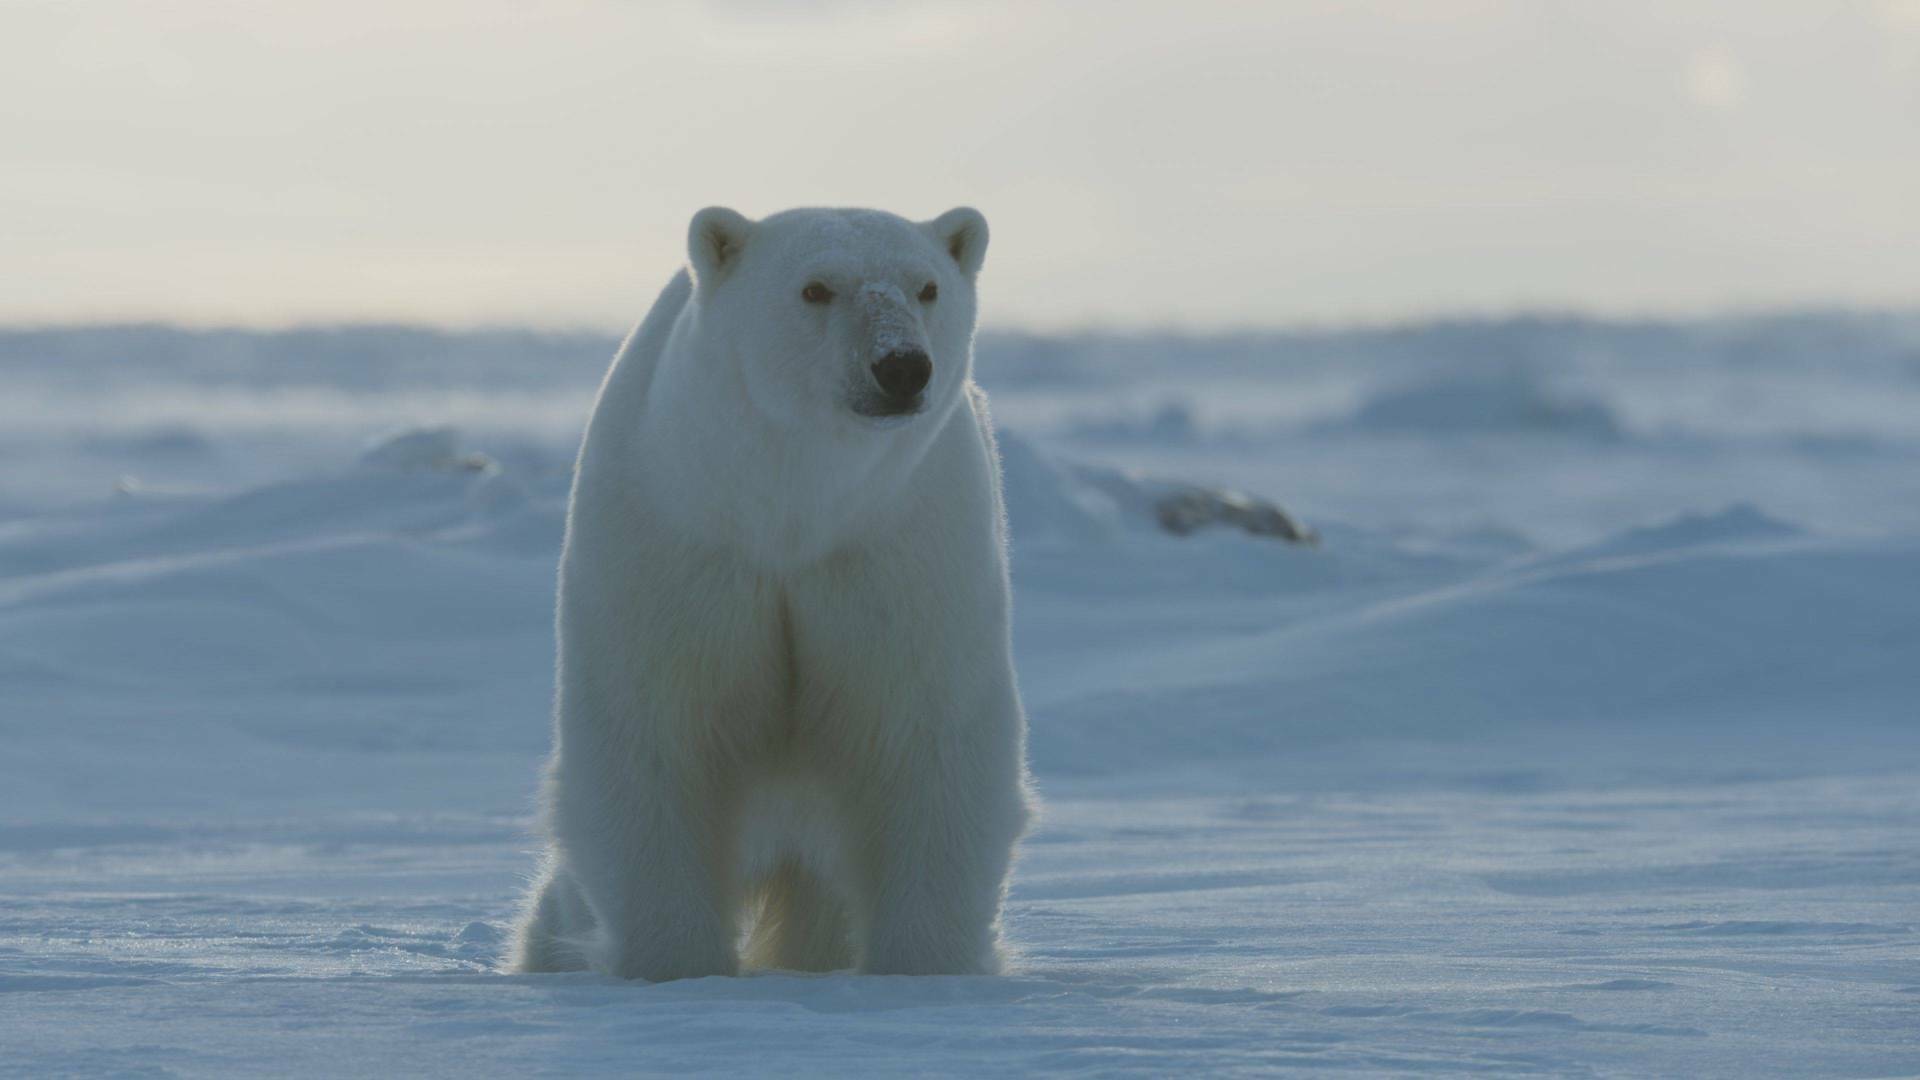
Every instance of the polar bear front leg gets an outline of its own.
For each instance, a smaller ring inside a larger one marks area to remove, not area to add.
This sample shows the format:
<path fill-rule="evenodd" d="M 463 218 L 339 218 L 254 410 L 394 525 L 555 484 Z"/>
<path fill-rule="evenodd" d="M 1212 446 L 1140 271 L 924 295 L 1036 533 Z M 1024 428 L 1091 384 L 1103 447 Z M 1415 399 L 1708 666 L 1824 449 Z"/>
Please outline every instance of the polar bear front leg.
<path fill-rule="evenodd" d="M 862 924 L 861 971 L 878 974 L 995 974 L 1003 968 L 1000 916 L 1015 844 L 1025 825 L 1029 810 L 1017 758 L 997 746 L 987 746 L 976 731 L 947 732 L 960 738 L 942 738 L 929 730 L 929 745 L 904 752 L 884 773 L 875 769 L 867 778 L 860 818 L 878 825 L 860 852 L 866 887 Z M 997 726 L 990 718 L 972 717 L 971 724 L 983 729 Z"/>
<path fill-rule="evenodd" d="M 1015 686 L 1008 626 L 1008 586 L 987 479 L 934 473 L 915 490 L 927 492 L 892 534 L 836 557 L 792 584 L 793 636 L 798 694 L 796 730 L 810 762 L 842 802 L 846 824 L 849 882 L 862 970 L 875 973 L 980 974 L 1001 970 L 1000 912 L 1015 845 L 1031 814 L 1025 766 L 1025 724 Z"/>
<path fill-rule="evenodd" d="M 685 776 L 647 762 L 654 754 L 608 754 L 586 763 L 559 786 L 567 796 L 559 807 L 558 833 L 568 866 L 596 922 L 600 935 L 588 958 L 594 970 L 624 978 L 657 981 L 737 973 L 738 960 L 733 945 L 733 915 L 716 855 L 721 850 L 715 809 L 723 804 L 714 775 Z"/>

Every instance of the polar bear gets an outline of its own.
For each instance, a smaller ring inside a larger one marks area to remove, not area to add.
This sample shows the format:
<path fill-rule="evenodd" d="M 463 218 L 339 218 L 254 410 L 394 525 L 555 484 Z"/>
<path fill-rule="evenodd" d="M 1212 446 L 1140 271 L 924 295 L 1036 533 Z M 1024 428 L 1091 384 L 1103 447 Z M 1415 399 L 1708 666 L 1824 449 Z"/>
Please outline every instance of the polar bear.
<path fill-rule="evenodd" d="M 1001 969 L 1000 911 L 1014 849 L 1033 807 L 1010 645 L 1010 600 L 998 458 L 984 396 L 970 379 L 976 279 L 989 238 L 984 217 L 964 207 L 922 224 L 871 210 L 799 209 L 755 221 L 715 206 L 691 219 L 688 262 L 619 351 L 601 389 L 578 459 L 560 571 L 555 737 L 542 799 L 547 861 L 516 932 L 509 965 L 520 971 L 587 970 L 652 981 L 736 973 L 742 966 L 883 973 L 992 973 Z"/>

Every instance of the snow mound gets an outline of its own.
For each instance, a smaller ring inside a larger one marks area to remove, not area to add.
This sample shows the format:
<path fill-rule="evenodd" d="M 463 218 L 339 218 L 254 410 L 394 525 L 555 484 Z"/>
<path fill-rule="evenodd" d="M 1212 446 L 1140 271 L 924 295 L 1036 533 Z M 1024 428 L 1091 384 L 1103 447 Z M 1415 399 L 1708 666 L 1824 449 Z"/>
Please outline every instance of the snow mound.
<path fill-rule="evenodd" d="M 1219 525 L 1251 535 L 1313 546 L 1319 543 L 1319 535 L 1272 502 L 1237 491 L 1151 477 L 1097 466 L 1082 466 L 1074 471 L 1084 484 L 1109 496 L 1136 521 L 1151 521 L 1165 532 L 1181 537 Z"/>
<path fill-rule="evenodd" d="M 1079 481 L 1071 469 L 1018 434 L 1003 429 L 997 434 L 1003 473 L 1003 492 L 1010 531 L 1017 543 L 1087 543 L 1109 539 L 1123 527 L 1119 510 L 1112 498 Z"/>
<path fill-rule="evenodd" d="M 1165 400 L 1145 414 L 1129 413 L 1080 418 L 1071 423 L 1070 430 L 1077 437 L 1096 441 L 1145 442 L 1168 444 L 1191 444 L 1202 436 L 1202 427 L 1191 402 L 1178 399 Z"/>
<path fill-rule="evenodd" d="M 383 437 L 373 442 L 360 456 L 360 463 L 371 467 L 406 471 L 434 470 L 479 472 L 492 467 L 492 461 L 483 454 L 461 452 L 459 430 L 451 425 L 403 430 Z"/>
<path fill-rule="evenodd" d="M 1562 560 L 1582 557 L 1643 555 L 1716 545 L 1786 540 L 1807 535 L 1803 529 L 1770 516 L 1752 504 L 1740 502 L 1714 512 L 1688 513 L 1654 525 L 1629 529 L 1591 545 L 1557 556 Z"/>
<path fill-rule="evenodd" d="M 1520 369 L 1496 373 L 1466 373 L 1377 391 L 1363 402 L 1346 421 L 1345 426 L 1368 431 L 1439 435 L 1473 433 L 1506 434 L 1546 434 L 1607 441 L 1619 440 L 1623 431 L 1616 417 L 1602 402 L 1557 393 L 1528 371 Z"/>
<path fill-rule="evenodd" d="M 1111 540 L 1123 530 L 1153 530 L 1181 537 L 1217 526 L 1255 536 L 1311 545 L 1319 542 L 1317 533 L 1271 502 L 1236 491 L 1141 475 L 1118 469 L 1058 461 L 1023 438 L 1003 431 L 1000 436 L 1005 495 L 1011 532 L 1020 543 L 1093 542 Z"/>
<path fill-rule="evenodd" d="M 1913 737 L 1905 726 L 1919 685 L 1910 598 L 1920 594 L 1920 541 L 1815 539 L 1742 506 L 1717 515 L 1690 516 L 1548 560 L 1526 558 L 1475 568 L 1415 563 L 1385 564 L 1387 597 L 1331 612 L 1284 618 L 1259 633 L 1191 634 L 1177 644 L 1137 651 L 1109 639 L 1071 683 L 1100 690 L 1038 699 L 1033 754 L 1040 770 L 1157 768 L 1177 759 L 1269 763 L 1301 747 L 1390 737 L 1475 745 L 1597 731 L 1657 762 L 1665 733 L 1765 729 L 1741 749 L 1747 755 L 1782 738 L 1822 740 L 1835 726 L 1877 734 L 1823 747 L 1832 753 Z M 1196 593 L 1185 599 L 1187 625 L 1232 624 L 1228 603 Z"/>

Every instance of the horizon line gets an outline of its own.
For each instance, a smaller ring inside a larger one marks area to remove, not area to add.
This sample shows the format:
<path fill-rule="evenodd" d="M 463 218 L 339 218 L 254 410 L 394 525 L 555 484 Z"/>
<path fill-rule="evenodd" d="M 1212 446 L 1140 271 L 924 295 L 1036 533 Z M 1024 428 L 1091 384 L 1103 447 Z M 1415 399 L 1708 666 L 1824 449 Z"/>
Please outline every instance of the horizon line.
<path fill-rule="evenodd" d="M 1383 316 L 1330 317 L 1263 323 L 1224 323 L 1208 326 L 1172 323 L 1130 325 L 1092 322 L 1046 326 L 984 322 L 975 331 L 982 335 L 1048 338 L 1125 337 L 1207 339 L 1272 336 L 1376 333 L 1423 327 L 1529 323 L 1580 323 L 1622 325 L 1684 325 L 1805 318 L 1890 319 L 1920 318 L 1920 298 L 1903 304 L 1808 301 L 1780 304 L 1726 304 L 1694 311 L 1619 310 L 1573 305 L 1518 305 L 1507 308 L 1464 308 Z M 447 321 L 354 317 L 276 321 L 174 319 L 133 316 L 112 316 L 97 318 L 33 320 L 0 319 L 0 335 L 148 329 L 204 334 L 239 333 L 267 336 L 319 331 L 402 330 L 449 335 L 521 333 L 551 336 L 622 337 L 639 321 L 622 326 L 521 321 Z"/>

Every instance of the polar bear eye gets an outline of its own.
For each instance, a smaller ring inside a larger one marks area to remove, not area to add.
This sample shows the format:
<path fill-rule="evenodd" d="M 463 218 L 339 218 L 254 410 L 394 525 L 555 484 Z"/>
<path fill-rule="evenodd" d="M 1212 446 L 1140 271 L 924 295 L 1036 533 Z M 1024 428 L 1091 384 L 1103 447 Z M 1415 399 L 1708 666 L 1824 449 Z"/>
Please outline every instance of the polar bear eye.
<path fill-rule="evenodd" d="M 924 303 L 930 303 L 936 300 L 938 296 L 937 284 L 929 282 L 920 291 L 917 298 Z"/>
<path fill-rule="evenodd" d="M 818 282 L 813 282 L 806 285 L 802 290 L 801 295 L 804 301 L 810 304 L 826 304 L 833 299 L 834 293 L 824 285 Z"/>

